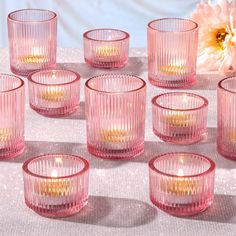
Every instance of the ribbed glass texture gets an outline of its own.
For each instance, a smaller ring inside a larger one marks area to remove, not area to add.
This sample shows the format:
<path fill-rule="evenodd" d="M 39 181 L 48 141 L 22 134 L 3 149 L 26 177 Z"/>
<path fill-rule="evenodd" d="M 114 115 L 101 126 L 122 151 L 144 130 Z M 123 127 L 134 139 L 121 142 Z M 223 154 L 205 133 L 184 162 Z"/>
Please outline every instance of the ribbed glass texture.
<path fill-rule="evenodd" d="M 25 101 L 25 93 L 24 82 L 19 78 L 15 76 L 11 75 L 4 74 L 0 74 L 0 160 L 11 158 L 15 157 L 23 153 L 25 145 L 24 140 L 24 123 Z"/>
<path fill-rule="evenodd" d="M 195 22 L 186 19 L 170 18 L 165 18 L 152 21 L 148 24 L 148 76 L 151 83 L 156 86 L 168 88 L 182 88 L 191 86 L 196 80 L 196 61 L 197 57 L 198 35 L 198 26 Z"/>
<path fill-rule="evenodd" d="M 199 141 L 203 138 L 206 133 L 207 120 L 208 106 L 208 102 L 205 98 L 195 94 L 182 92 L 175 92 L 171 93 L 167 93 L 157 96 L 152 99 L 153 128 L 154 133 L 160 138 L 165 141 L 180 144 L 187 144 L 194 143 Z"/>
<path fill-rule="evenodd" d="M 211 160 L 204 156 L 192 153 L 168 153 L 156 157 L 149 162 L 149 169 L 150 197 L 152 202 L 160 209 L 172 215 L 183 216 L 193 215 L 205 210 L 207 208 L 212 204 L 214 196 L 214 185 L 215 163 Z"/>
<path fill-rule="evenodd" d="M 88 80 L 85 87 L 85 105 L 87 124 L 87 146 L 89 152 L 96 156 L 109 159 L 125 159 L 134 157 L 140 154 L 144 151 L 145 114 L 146 90 L 146 82 L 136 76 L 121 74 L 108 74 L 94 77 Z"/>
<path fill-rule="evenodd" d="M 88 192 L 89 170 L 89 163 L 84 159 L 78 156 L 63 154 L 49 154 L 29 159 L 23 165 L 23 172 L 24 186 L 25 202 L 27 206 L 39 214 L 48 217 L 62 217 L 74 214 L 80 211 L 88 202 Z"/>
<path fill-rule="evenodd" d="M 123 31 L 114 29 L 96 29 L 84 33 L 84 55 L 85 61 L 89 64 L 94 67 L 103 68 L 118 68 L 122 67 L 126 65 L 128 61 L 129 49 L 129 34 Z"/>
<path fill-rule="evenodd" d="M 41 114 L 46 116 L 57 117 L 67 115 L 73 112 L 78 108 L 80 100 L 80 75 L 72 71 L 64 70 L 46 70 L 33 73 L 28 76 L 29 88 L 29 99 L 30 105 L 32 109 Z"/>
<path fill-rule="evenodd" d="M 219 153 L 225 157 L 236 161 L 236 77 L 230 77 L 223 80 L 219 82 L 218 87 L 217 116 L 218 120 L 217 125 L 217 148 Z"/>
<path fill-rule="evenodd" d="M 56 58 L 57 36 L 57 17 L 56 13 L 47 10 L 33 9 L 26 9 L 13 12 L 8 15 L 8 34 L 9 42 L 10 64 L 12 72 L 19 75 L 26 76 L 30 73 L 36 70 L 52 68 L 56 67 Z"/>

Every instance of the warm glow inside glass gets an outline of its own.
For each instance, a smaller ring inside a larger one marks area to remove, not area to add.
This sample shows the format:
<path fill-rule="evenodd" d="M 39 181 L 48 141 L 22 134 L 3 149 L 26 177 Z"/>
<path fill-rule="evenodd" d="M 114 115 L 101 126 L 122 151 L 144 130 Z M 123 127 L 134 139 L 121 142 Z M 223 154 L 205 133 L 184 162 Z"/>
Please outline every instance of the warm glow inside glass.
<path fill-rule="evenodd" d="M 11 158 L 15 157 L 23 153 L 25 145 L 24 140 L 24 124 L 25 102 L 25 93 L 24 82 L 19 78 L 15 76 L 11 75 L 4 74 L 0 74 L 0 160 Z"/>
<path fill-rule="evenodd" d="M 56 63 L 57 32 L 57 17 L 56 13 L 47 10 L 39 9 L 25 9 L 12 12 L 8 15 L 8 30 L 9 46 L 10 62 L 11 70 L 13 73 L 25 76 L 34 71 L 42 69 L 51 69 L 55 67 Z"/>
<path fill-rule="evenodd" d="M 167 93 L 157 96 L 152 99 L 153 126 L 153 132 L 161 139 L 165 141 L 180 144 L 187 144 L 194 143 L 199 141 L 203 138 L 206 133 L 207 120 L 208 106 L 208 102 L 205 98 L 195 94 L 182 92 L 175 92 L 171 93 Z"/>
<path fill-rule="evenodd" d="M 29 88 L 29 100 L 31 108 L 42 115 L 55 117 L 67 115 L 73 112 L 78 108 L 80 100 L 80 75 L 75 72 L 66 70 L 45 70 L 32 73 L 28 76 Z"/>
<path fill-rule="evenodd" d="M 146 82 L 136 76 L 121 74 L 108 74 L 94 77 L 87 81 L 85 87 L 85 104 L 87 124 L 87 146 L 89 152 L 96 156 L 109 159 L 125 159 L 134 157 L 140 154 L 144 151 L 145 112 L 146 90 Z"/>
<path fill-rule="evenodd" d="M 152 202 L 160 209 L 172 215 L 183 216 L 193 215 L 205 210 L 207 208 L 212 204 L 214 196 L 214 183 L 215 163 L 207 157 L 192 153 L 168 153 L 156 157 L 149 162 L 149 173 L 150 177 L 149 181 L 150 185 L 150 197 Z"/>
<path fill-rule="evenodd" d="M 24 186 L 25 202 L 27 206 L 39 214 L 48 217 L 65 217 L 79 212 L 88 202 L 88 191 L 89 169 L 89 163 L 81 157 L 72 155 L 62 154 L 47 154 L 39 157 L 31 158 L 23 164 L 23 172 Z"/>
<path fill-rule="evenodd" d="M 151 83 L 156 86 L 168 88 L 181 88 L 191 86 L 196 80 L 196 62 L 197 56 L 198 34 L 198 25 L 194 22 L 188 19 L 170 18 L 165 18 L 152 21 L 148 24 L 148 76 Z"/>
<path fill-rule="evenodd" d="M 103 68 L 117 68 L 122 67 L 126 65 L 128 61 L 129 47 L 129 34 L 123 31 L 115 29 L 97 29 L 89 31 L 84 33 L 84 55 L 85 61 L 89 64 L 94 67 Z"/>
<path fill-rule="evenodd" d="M 217 148 L 219 153 L 225 157 L 236 161 L 236 76 L 232 77 L 226 78 L 219 82 L 218 87 L 218 102 L 217 108 L 218 106 L 217 115 L 218 120 L 217 133 Z"/>

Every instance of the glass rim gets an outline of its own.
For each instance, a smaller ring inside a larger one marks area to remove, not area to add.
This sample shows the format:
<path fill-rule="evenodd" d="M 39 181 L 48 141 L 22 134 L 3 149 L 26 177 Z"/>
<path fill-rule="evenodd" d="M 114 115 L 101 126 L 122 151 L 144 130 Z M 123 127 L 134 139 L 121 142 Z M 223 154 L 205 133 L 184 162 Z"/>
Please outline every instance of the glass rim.
<path fill-rule="evenodd" d="M 27 174 L 34 177 L 45 179 L 66 179 L 71 178 L 82 175 L 84 173 L 88 171 L 90 166 L 88 161 L 82 157 L 77 155 L 68 154 L 58 153 L 55 153 L 51 154 L 45 154 L 34 157 L 31 158 L 24 162 L 24 163 L 22 166 L 22 170 Z M 51 157 L 58 156 L 60 155 L 61 157 L 66 156 L 70 158 L 76 158 L 80 160 L 84 164 L 83 168 L 79 171 L 73 174 L 69 175 L 60 176 L 54 177 L 43 175 L 37 174 L 29 170 L 28 165 L 33 161 L 43 159 L 46 157 Z"/>
<path fill-rule="evenodd" d="M 197 94 L 185 92 L 166 92 L 168 93 L 163 93 L 154 97 L 153 97 L 151 101 L 153 106 L 158 107 L 162 109 L 173 111 L 193 111 L 200 110 L 208 106 L 208 100 L 204 97 Z M 157 99 L 161 97 L 163 97 L 169 95 L 183 95 L 186 94 L 199 99 L 203 100 L 203 104 L 202 105 L 195 108 L 182 109 L 170 108 L 163 106 L 157 103 Z"/>
<path fill-rule="evenodd" d="M 174 17 L 173 18 L 169 17 L 171 18 L 166 17 L 168 18 L 163 18 L 155 19 L 149 22 L 148 24 L 148 28 L 153 30 L 156 31 L 164 33 L 184 33 L 188 32 L 193 31 L 199 28 L 198 24 L 194 21 L 190 19 Z M 191 28 L 186 30 L 178 31 L 174 31 L 160 30 L 155 28 L 151 26 L 152 23 L 161 21 L 165 21 L 166 20 L 176 20 L 192 22 L 195 26 L 194 26 Z"/>
<path fill-rule="evenodd" d="M 223 82 L 228 80 L 231 79 L 235 79 L 236 81 L 236 76 L 231 76 L 229 77 L 225 77 L 224 79 L 220 80 L 218 84 L 218 88 L 219 88 L 227 92 L 234 94 L 236 94 L 236 91 L 233 91 L 229 89 L 226 89 L 222 84 Z"/>
<path fill-rule="evenodd" d="M 177 178 L 181 179 L 186 178 L 192 178 L 206 175 L 214 171 L 215 171 L 216 165 L 214 161 L 207 157 L 203 155 L 195 153 L 189 152 L 168 152 L 170 153 L 166 153 L 156 156 L 150 160 L 148 164 L 150 169 L 156 173 L 161 175 L 164 176 Z M 210 164 L 209 168 L 202 172 L 198 174 L 188 175 L 180 175 L 182 176 L 175 174 L 169 174 L 165 172 L 161 171 L 157 168 L 156 168 L 154 164 L 157 159 L 163 157 L 170 155 L 176 155 L 179 154 L 183 154 L 192 155 L 200 157 L 206 161 Z"/>
<path fill-rule="evenodd" d="M 0 94 L 5 94 L 3 93 L 11 92 L 17 90 L 22 87 L 24 86 L 24 81 L 19 77 L 18 76 L 4 73 L 0 73 L 0 77 L 2 76 L 6 76 L 14 78 L 20 81 L 20 83 L 17 87 L 10 89 L 2 91 L 0 89 Z"/>
<path fill-rule="evenodd" d="M 111 28 L 98 28 L 94 29 L 87 31 L 83 34 L 83 37 L 87 39 L 92 41 L 105 42 L 111 42 L 122 41 L 128 39 L 130 37 L 129 33 L 126 32 L 122 30 Z M 106 40 L 96 39 L 88 36 L 89 33 L 96 31 L 101 31 L 99 30 L 104 30 L 108 31 L 109 30 L 123 33 L 124 35 L 124 36 L 118 39 L 108 40 Z"/>
<path fill-rule="evenodd" d="M 40 85 L 45 86 L 60 86 L 69 85 L 80 81 L 80 74 L 71 70 L 63 69 L 48 69 L 44 70 L 38 70 L 33 72 L 29 74 L 27 78 L 30 83 L 31 81 L 31 83 Z M 42 73 L 45 72 L 52 72 L 54 71 L 59 71 L 70 72 L 70 73 L 75 75 L 77 77 L 73 80 L 68 82 L 62 83 L 57 83 L 53 84 L 49 83 L 41 83 L 34 80 L 33 79 L 32 77 L 36 74 Z"/>
<path fill-rule="evenodd" d="M 131 93 L 142 90 L 142 89 L 146 87 L 146 83 L 143 79 L 139 77 L 134 75 L 124 74 L 102 74 L 100 75 L 94 76 L 88 79 L 85 84 L 85 88 L 89 89 L 89 90 L 103 94 L 111 95 L 124 94 Z M 101 77 L 105 77 L 106 76 L 127 76 L 135 78 L 137 80 L 141 81 L 142 85 L 141 85 L 137 88 L 131 90 L 125 91 L 112 92 L 100 90 L 93 88 L 89 85 L 89 82 L 97 78 Z"/>
<path fill-rule="evenodd" d="M 16 23 L 41 23 L 48 22 L 56 18 L 57 18 L 57 14 L 53 11 L 45 9 L 32 8 L 28 9 L 27 8 L 25 9 L 21 9 L 13 11 L 8 14 L 8 20 L 12 21 Z M 19 12 L 23 12 L 24 11 L 35 11 L 48 12 L 53 14 L 53 16 L 48 19 L 42 20 L 17 20 L 12 17 L 12 15 Z"/>

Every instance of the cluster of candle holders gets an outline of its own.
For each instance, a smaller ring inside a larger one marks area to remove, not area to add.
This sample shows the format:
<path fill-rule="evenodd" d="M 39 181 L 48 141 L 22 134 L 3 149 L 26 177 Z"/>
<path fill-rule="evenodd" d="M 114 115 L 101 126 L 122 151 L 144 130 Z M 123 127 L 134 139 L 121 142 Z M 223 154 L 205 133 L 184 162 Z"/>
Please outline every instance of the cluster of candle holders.
<path fill-rule="evenodd" d="M 80 100 L 80 75 L 74 71 L 56 69 L 57 14 L 48 10 L 26 9 L 10 13 L 8 17 L 8 25 L 10 64 L 12 72 L 19 75 L 28 76 L 29 92 L 29 102 L 32 109 L 45 116 L 57 117 L 67 115 L 73 112 L 78 108 Z M 87 131 L 87 146 L 90 153 L 96 156 L 107 159 L 129 159 L 141 154 L 144 150 L 145 117 L 146 97 L 146 82 L 137 76 L 122 74 L 106 74 L 90 78 L 85 85 L 85 107 Z M 88 202 L 88 181 L 89 163 L 82 157 L 64 154 L 49 154 L 27 160 L 23 165 L 23 172 L 25 196 L 25 203 L 32 209 L 43 216 L 52 217 L 59 217 L 68 216 L 76 213 Z M 184 216 L 196 214 L 204 210 L 212 204 L 214 196 L 214 181 L 215 163 L 208 158 L 201 155 L 190 153 L 167 153 L 154 158 L 149 162 L 150 184 L 150 197 L 152 202 L 161 209 L 173 215 Z M 167 18 L 152 21 L 148 25 L 148 75 L 150 83 L 158 87 L 173 88 L 181 88 L 191 86 L 196 80 L 196 66 L 198 35 L 198 24 L 188 19 Z M 178 92 L 160 94 L 152 99 L 153 131 L 161 139 L 165 141 L 180 144 L 189 144 L 200 141 L 206 133 L 208 101 L 203 97 L 192 93 Z M 0 74 L 0 100 L 2 105 L 0 109 L 0 160 L 17 156 L 24 151 L 24 81 L 15 76 Z M 123 31 L 115 29 L 97 29 L 84 32 L 84 61 L 93 67 L 110 69 L 123 67 L 127 64 L 129 51 L 129 34 Z M 218 117 L 217 140 L 218 152 L 227 158 L 236 159 L 236 77 L 231 77 L 220 81 L 218 88 Z"/>

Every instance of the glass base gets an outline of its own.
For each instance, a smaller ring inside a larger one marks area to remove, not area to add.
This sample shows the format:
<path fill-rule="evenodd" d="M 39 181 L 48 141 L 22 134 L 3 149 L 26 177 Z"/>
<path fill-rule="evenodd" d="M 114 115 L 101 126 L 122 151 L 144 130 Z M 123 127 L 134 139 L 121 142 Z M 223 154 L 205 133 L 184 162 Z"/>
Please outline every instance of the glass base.
<path fill-rule="evenodd" d="M 153 130 L 154 134 L 158 137 L 165 142 L 173 143 L 178 144 L 182 144 L 184 145 L 189 144 L 193 144 L 199 142 L 204 138 L 205 134 L 203 134 L 199 136 L 190 137 L 190 134 L 186 134 L 177 136 L 170 136 L 164 135 L 160 133 L 155 130 Z"/>
<path fill-rule="evenodd" d="M 174 206 L 166 205 L 162 203 L 155 201 L 151 196 L 151 202 L 155 205 L 160 209 L 165 212 L 171 215 L 182 217 L 191 216 L 198 214 L 204 211 L 213 204 L 213 199 L 208 199 L 204 201 L 194 203 L 190 204 L 172 204 L 177 206 Z"/>
<path fill-rule="evenodd" d="M 58 117 L 67 116 L 73 113 L 78 109 L 79 105 L 78 105 L 74 107 L 70 107 L 70 109 L 67 108 L 69 107 L 64 108 L 66 107 L 56 108 L 43 108 L 35 107 L 34 105 L 30 104 L 30 107 L 38 113 L 44 116 L 49 117 Z"/>
<path fill-rule="evenodd" d="M 113 61 L 109 62 L 101 61 L 91 61 L 85 58 L 85 62 L 91 66 L 96 68 L 111 69 L 120 68 L 124 67 L 127 63 L 127 59 L 126 61 Z"/>
<path fill-rule="evenodd" d="M 56 63 L 51 63 L 53 64 L 43 65 L 37 65 L 39 66 L 32 69 L 18 69 L 12 66 L 10 66 L 10 68 L 12 72 L 12 73 L 17 75 L 26 77 L 30 74 L 36 71 L 40 70 L 51 69 L 55 69 L 56 67 Z"/>
<path fill-rule="evenodd" d="M 7 148 L 0 148 L 0 161 L 2 160 L 14 158 L 20 155 L 24 152 L 25 148 L 25 144 L 24 141 L 20 141 L 20 142 L 14 144 Z"/>
<path fill-rule="evenodd" d="M 45 207 L 42 207 L 35 205 L 32 204 L 26 200 L 25 201 L 25 202 L 27 206 L 38 214 L 45 217 L 54 218 L 58 218 L 67 217 L 78 213 L 82 208 L 86 206 L 88 202 L 88 198 L 85 199 L 78 204 L 77 205 L 71 204 L 66 204 L 51 206 L 49 205 Z"/>
<path fill-rule="evenodd" d="M 195 75 L 189 74 L 191 75 L 186 75 L 180 78 L 176 77 L 176 76 L 171 80 L 169 75 L 168 80 L 163 79 L 165 78 L 153 77 L 149 76 L 149 80 L 151 84 L 158 87 L 171 89 L 182 88 L 186 88 L 190 87 L 194 85 L 196 81 L 196 75 Z"/>
<path fill-rule="evenodd" d="M 102 149 L 98 149 L 93 146 L 89 144 L 87 144 L 87 148 L 89 152 L 90 153 L 95 156 L 100 158 L 114 160 L 125 160 L 134 158 L 140 155 L 144 152 L 144 143 L 129 149 L 112 150 Z"/>
<path fill-rule="evenodd" d="M 219 146 L 217 146 L 217 150 L 219 154 L 223 156 L 223 157 L 231 160 L 236 161 L 236 153 L 228 152 L 224 150 Z"/>

